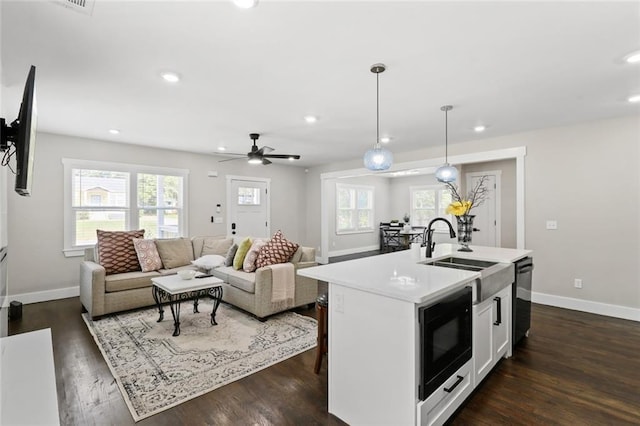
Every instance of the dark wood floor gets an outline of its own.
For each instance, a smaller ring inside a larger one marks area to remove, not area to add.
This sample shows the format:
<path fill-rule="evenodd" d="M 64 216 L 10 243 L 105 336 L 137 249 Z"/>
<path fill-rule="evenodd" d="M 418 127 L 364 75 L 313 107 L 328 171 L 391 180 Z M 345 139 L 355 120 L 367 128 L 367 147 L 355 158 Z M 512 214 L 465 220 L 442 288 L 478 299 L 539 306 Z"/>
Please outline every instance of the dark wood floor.
<path fill-rule="evenodd" d="M 640 424 L 640 327 L 638 323 L 539 305 L 533 305 L 531 337 L 516 350 L 514 357 L 502 361 L 453 418 L 452 425 L 487 425 L 506 424 L 539 425 L 605 425 Z M 197 425 L 311 425 L 318 424 L 337 425 L 345 423 L 327 413 L 327 378 L 326 359 L 319 375 L 313 373 L 315 351 L 311 350 L 195 399 L 144 420 L 138 424 Z M 46 328 L 52 329 L 61 424 L 66 425 L 127 425 L 134 424 L 114 379 L 80 316 L 81 306 L 78 297 L 23 306 L 23 319 L 9 322 L 11 334 Z M 313 316 L 314 309 L 298 311 Z"/>

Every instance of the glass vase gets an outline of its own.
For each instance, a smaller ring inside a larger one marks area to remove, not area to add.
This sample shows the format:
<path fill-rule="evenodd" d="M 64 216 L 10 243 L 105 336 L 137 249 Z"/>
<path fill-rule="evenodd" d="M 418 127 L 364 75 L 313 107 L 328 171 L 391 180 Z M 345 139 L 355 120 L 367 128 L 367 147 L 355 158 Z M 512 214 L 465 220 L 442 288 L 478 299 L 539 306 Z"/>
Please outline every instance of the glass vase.
<path fill-rule="evenodd" d="M 457 236 L 460 247 L 457 251 L 468 252 L 474 251 L 468 246 L 472 241 L 473 221 L 476 215 L 462 215 L 456 217 L 457 221 Z"/>

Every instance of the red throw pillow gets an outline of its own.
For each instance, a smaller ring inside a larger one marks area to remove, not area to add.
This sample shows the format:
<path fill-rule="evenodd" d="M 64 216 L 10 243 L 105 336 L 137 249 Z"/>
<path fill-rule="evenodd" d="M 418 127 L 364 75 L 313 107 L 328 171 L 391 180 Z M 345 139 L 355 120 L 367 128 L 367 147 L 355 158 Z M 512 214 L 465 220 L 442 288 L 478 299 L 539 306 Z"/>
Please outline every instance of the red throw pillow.
<path fill-rule="evenodd" d="M 134 245 L 133 238 L 144 238 L 144 230 L 124 231 L 109 231 L 97 230 L 97 241 L 99 263 L 105 268 L 107 275 L 124 272 L 141 271 L 140 265 Z"/>
<path fill-rule="evenodd" d="M 288 262 L 297 250 L 299 246 L 298 244 L 291 242 L 285 239 L 281 231 L 279 229 L 274 235 L 271 240 L 264 245 L 261 249 L 256 260 L 256 267 L 259 268 L 270 265 Z"/>

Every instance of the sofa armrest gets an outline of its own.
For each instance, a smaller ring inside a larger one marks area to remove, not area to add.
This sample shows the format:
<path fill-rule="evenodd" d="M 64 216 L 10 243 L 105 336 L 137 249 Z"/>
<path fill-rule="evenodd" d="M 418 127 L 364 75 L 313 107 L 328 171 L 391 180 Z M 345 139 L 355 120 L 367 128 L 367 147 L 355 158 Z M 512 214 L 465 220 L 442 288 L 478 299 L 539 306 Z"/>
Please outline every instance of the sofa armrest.
<path fill-rule="evenodd" d="M 317 266 L 318 264 L 317 262 L 313 261 L 304 261 L 294 264 L 296 270 L 310 267 Z"/>
<path fill-rule="evenodd" d="M 82 261 L 80 265 L 80 299 L 82 304 L 92 318 L 100 316 L 104 314 L 105 284 L 105 280 L 106 272 L 104 267 L 92 261 Z"/>

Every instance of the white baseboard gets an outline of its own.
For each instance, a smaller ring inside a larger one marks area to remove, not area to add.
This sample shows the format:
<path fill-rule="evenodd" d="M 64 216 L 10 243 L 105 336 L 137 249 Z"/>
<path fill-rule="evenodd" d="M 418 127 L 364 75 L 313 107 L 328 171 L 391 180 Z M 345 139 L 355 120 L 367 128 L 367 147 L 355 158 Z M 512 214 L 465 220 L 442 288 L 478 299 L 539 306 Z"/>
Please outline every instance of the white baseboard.
<path fill-rule="evenodd" d="M 532 301 L 536 303 L 580 311 L 635 321 L 640 321 L 640 309 L 585 300 L 541 293 L 536 292 L 532 292 Z"/>
<path fill-rule="evenodd" d="M 7 295 L 7 300 L 13 301 L 15 300 L 20 302 L 23 304 L 27 304 L 43 302 L 79 296 L 79 286 L 73 286 L 75 287 L 70 287 L 52 290 L 35 292 L 18 294 Z"/>

